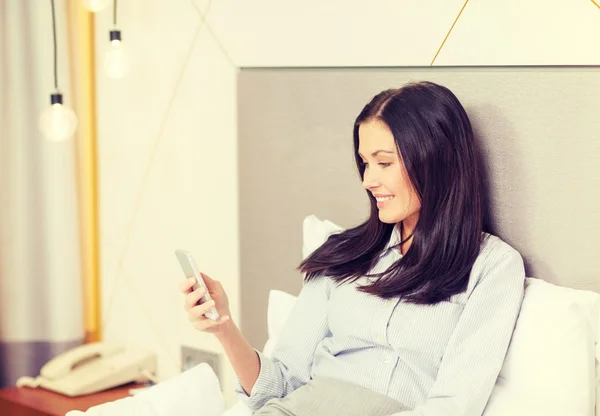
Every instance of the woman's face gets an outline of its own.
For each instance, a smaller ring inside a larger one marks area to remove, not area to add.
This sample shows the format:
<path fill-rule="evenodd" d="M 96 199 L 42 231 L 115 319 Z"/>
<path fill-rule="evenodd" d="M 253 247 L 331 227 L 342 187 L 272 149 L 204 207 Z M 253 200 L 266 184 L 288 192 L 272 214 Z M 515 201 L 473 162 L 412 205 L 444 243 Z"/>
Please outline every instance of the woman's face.
<path fill-rule="evenodd" d="M 421 205 L 418 197 L 409 179 L 405 168 L 400 157 L 393 135 L 385 123 L 378 120 L 374 120 L 363 123 L 359 126 L 359 156 L 365 165 L 363 180 L 363 185 L 377 200 L 377 207 L 379 211 L 379 220 L 385 223 L 398 223 L 405 220 L 405 225 L 410 225 L 412 229 L 416 224 Z"/>

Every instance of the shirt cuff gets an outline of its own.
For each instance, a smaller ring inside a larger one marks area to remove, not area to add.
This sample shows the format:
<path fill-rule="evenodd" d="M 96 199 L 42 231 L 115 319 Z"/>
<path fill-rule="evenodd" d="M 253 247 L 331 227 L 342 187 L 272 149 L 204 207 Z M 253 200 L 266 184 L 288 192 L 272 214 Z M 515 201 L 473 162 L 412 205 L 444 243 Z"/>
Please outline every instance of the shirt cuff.
<path fill-rule="evenodd" d="M 257 410 L 265 405 L 267 401 L 273 398 L 279 398 L 283 396 L 282 375 L 277 365 L 262 353 L 255 349 L 259 358 L 260 366 L 259 375 L 250 393 L 246 392 L 242 386 L 238 377 L 235 377 L 235 393 L 240 400 L 247 406 L 253 410 Z"/>

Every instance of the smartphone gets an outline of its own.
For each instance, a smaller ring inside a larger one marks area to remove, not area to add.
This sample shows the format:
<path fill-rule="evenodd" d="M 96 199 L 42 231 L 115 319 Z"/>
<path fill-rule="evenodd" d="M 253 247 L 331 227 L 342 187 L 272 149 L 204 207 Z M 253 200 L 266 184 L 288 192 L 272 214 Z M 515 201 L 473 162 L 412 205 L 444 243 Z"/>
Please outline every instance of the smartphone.
<path fill-rule="evenodd" d="M 182 250 L 176 250 L 175 253 L 186 278 L 194 277 L 196 281 L 193 286 L 193 290 L 203 287 L 206 288 L 206 285 L 196 265 L 194 258 L 190 252 Z M 219 319 L 219 315 L 215 307 L 213 307 L 203 315 L 208 318 L 215 321 Z M 204 296 L 198 301 L 198 305 L 202 304 L 212 299 L 207 290 Z"/>

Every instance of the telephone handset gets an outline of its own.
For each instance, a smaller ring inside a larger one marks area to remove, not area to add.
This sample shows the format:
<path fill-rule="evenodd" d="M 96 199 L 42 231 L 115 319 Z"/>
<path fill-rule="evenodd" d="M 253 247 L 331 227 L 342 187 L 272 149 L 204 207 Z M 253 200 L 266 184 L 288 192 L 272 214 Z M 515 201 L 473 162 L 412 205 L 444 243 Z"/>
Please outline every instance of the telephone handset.
<path fill-rule="evenodd" d="M 87 362 L 117 353 L 123 349 L 122 347 L 115 345 L 95 343 L 91 343 L 82 345 L 56 357 L 43 366 L 40 371 L 41 376 L 48 379 L 57 379 L 68 375 L 68 373 L 83 365 Z"/>
<path fill-rule="evenodd" d="M 17 382 L 17 386 L 40 387 L 72 397 L 94 393 L 134 381 L 145 382 L 152 378 L 156 370 L 156 364 L 157 358 L 155 354 L 139 348 L 128 348 L 117 345 L 102 343 L 89 343 L 74 348 L 57 356 L 43 366 L 37 378 L 21 377 Z"/>

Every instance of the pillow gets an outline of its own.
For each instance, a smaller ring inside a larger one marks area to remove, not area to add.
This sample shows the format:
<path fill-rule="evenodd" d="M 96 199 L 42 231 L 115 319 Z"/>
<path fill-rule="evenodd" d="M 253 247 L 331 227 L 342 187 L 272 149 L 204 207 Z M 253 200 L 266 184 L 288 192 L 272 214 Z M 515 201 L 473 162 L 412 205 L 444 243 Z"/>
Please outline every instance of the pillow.
<path fill-rule="evenodd" d="M 135 395 L 89 408 L 86 412 L 72 411 L 68 412 L 65 416 L 128 416 L 133 415 L 156 416 L 185 415 L 197 415 L 199 407 L 203 416 L 219 416 L 223 414 L 225 406 L 218 379 L 211 367 L 207 363 L 202 363 L 175 376 Z"/>
<path fill-rule="evenodd" d="M 314 215 L 308 215 L 303 222 L 303 233 L 302 258 L 304 259 L 325 242 L 330 235 L 343 231 L 343 228 L 327 220 L 320 220 Z"/>
<path fill-rule="evenodd" d="M 271 290 L 269 294 L 267 317 L 268 333 L 268 339 L 263 349 L 263 354 L 268 357 L 271 357 L 272 350 L 294 305 L 296 298 L 297 297 L 282 291 L 276 290 Z"/>
<path fill-rule="evenodd" d="M 532 409 L 538 406 L 537 414 L 568 414 L 572 416 L 588 416 L 594 414 L 595 390 L 595 348 L 597 333 L 598 308 L 600 296 L 592 292 L 566 288 L 551 284 L 539 279 L 528 278 L 522 307 L 506 358 L 483 416 L 501 416 L 515 414 L 515 409 Z"/>

